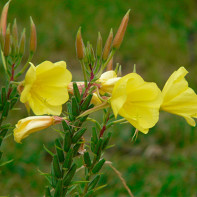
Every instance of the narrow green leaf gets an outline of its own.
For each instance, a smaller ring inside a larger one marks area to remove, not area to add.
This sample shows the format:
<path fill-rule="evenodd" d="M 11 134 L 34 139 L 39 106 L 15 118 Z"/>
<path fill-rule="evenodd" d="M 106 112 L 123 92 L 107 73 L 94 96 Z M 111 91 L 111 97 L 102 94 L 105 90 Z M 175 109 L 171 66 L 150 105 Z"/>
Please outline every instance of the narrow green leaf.
<path fill-rule="evenodd" d="M 63 189 L 62 184 L 62 180 L 58 180 L 58 181 L 57 185 L 55 189 L 54 197 L 60 197 L 62 193 L 62 187 Z"/>
<path fill-rule="evenodd" d="M 68 131 L 65 133 L 64 144 L 64 151 L 67 152 L 69 151 L 71 144 L 71 136 L 70 131 Z"/>
<path fill-rule="evenodd" d="M 65 157 L 65 162 L 64 160 L 63 168 L 65 168 L 69 169 L 72 163 L 73 159 L 73 151 L 71 148 L 67 153 Z"/>
<path fill-rule="evenodd" d="M 47 187 L 49 186 L 45 187 L 45 197 L 52 197 L 49 187 Z"/>
<path fill-rule="evenodd" d="M 83 111 L 88 109 L 88 107 L 91 101 L 93 95 L 91 94 L 89 94 L 83 102 L 81 106 L 81 108 Z"/>
<path fill-rule="evenodd" d="M 81 101 L 81 96 L 76 82 L 73 82 L 73 86 L 74 94 L 78 103 L 82 102 Z"/>
<path fill-rule="evenodd" d="M 63 178 L 63 182 L 64 186 L 68 186 L 70 183 L 76 171 L 77 167 L 76 163 L 75 165 L 74 163 L 71 168 L 67 173 L 65 177 Z"/>
<path fill-rule="evenodd" d="M 87 167 L 90 167 L 91 165 L 91 161 L 90 156 L 88 152 L 85 152 L 84 155 L 84 161 Z"/>
<path fill-rule="evenodd" d="M 79 141 L 85 132 L 86 130 L 86 128 L 83 128 L 81 129 L 76 133 L 72 139 L 72 143 L 77 143 L 78 141 L 78 139 Z"/>
<path fill-rule="evenodd" d="M 92 170 L 92 171 L 94 174 L 99 172 L 103 166 L 105 162 L 105 159 L 101 159 L 95 166 Z"/>
<path fill-rule="evenodd" d="M 4 162 L 0 163 L 0 166 L 3 166 L 8 164 L 14 161 L 14 159 Z"/>
<path fill-rule="evenodd" d="M 48 152 L 52 157 L 56 154 L 53 153 L 43 144 L 43 147 L 47 153 Z"/>
<path fill-rule="evenodd" d="M 62 146 L 59 140 L 57 138 L 55 141 L 57 155 L 60 162 L 63 162 L 64 160 L 64 153 L 62 149 Z"/>
<path fill-rule="evenodd" d="M 97 175 L 89 184 L 88 189 L 90 190 L 94 189 L 98 182 L 100 178 L 100 175 Z"/>
<path fill-rule="evenodd" d="M 54 155 L 53 160 L 53 165 L 54 173 L 57 178 L 61 178 L 62 177 L 62 173 L 61 173 L 59 161 L 57 155 Z"/>
<path fill-rule="evenodd" d="M 72 113 L 74 117 L 77 117 L 78 116 L 80 112 L 79 107 L 79 105 L 75 97 L 73 97 L 71 98 L 72 102 Z"/>

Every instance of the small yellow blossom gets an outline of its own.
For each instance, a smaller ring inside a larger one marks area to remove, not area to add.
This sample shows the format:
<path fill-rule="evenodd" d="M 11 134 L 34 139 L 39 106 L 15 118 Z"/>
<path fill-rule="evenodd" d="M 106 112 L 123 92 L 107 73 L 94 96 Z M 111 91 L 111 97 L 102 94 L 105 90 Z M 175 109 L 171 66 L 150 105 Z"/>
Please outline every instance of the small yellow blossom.
<path fill-rule="evenodd" d="M 46 116 L 31 116 L 26 118 L 25 118 L 18 121 L 14 130 L 14 138 L 17 143 L 20 143 L 22 139 L 26 138 L 28 136 L 32 133 L 42 130 L 49 127 L 50 126 L 59 122 L 61 122 L 62 119 L 60 117 Z"/>
<path fill-rule="evenodd" d="M 28 103 L 30 107 L 36 115 L 50 114 L 55 115 L 60 115 L 62 110 L 62 106 L 69 98 L 67 87 L 71 80 L 72 76 L 70 72 L 66 69 L 66 62 L 62 61 L 55 63 L 48 61 L 46 61 L 35 67 L 32 63 L 26 74 L 25 79 L 22 83 L 24 88 L 21 94 L 20 101 L 23 103 Z"/>
<path fill-rule="evenodd" d="M 110 93 L 111 94 L 113 90 L 114 86 L 116 83 L 120 78 L 119 76 L 118 78 L 116 72 L 111 70 L 112 71 L 108 71 L 102 74 L 100 78 L 99 78 L 97 82 L 100 83 L 100 87 L 99 90 L 101 94 L 108 93 Z"/>
<path fill-rule="evenodd" d="M 115 116 L 120 115 L 126 119 L 137 129 L 142 132 L 146 134 L 150 128 L 154 126 L 157 122 L 159 118 L 159 109 L 162 102 L 162 98 L 160 90 L 155 83 L 145 82 L 137 73 L 131 73 L 118 80 L 114 87 L 110 101 Z"/>
<path fill-rule="evenodd" d="M 173 73 L 167 81 L 162 91 L 163 101 L 162 105 L 161 106 L 161 110 L 184 117 L 186 119 L 187 123 L 191 125 L 191 126 L 195 126 L 195 120 L 192 118 L 197 118 L 197 96 L 195 92 L 190 88 L 188 87 L 188 83 L 185 79 L 185 77 L 188 72 L 184 67 L 180 67 L 178 70 Z"/>

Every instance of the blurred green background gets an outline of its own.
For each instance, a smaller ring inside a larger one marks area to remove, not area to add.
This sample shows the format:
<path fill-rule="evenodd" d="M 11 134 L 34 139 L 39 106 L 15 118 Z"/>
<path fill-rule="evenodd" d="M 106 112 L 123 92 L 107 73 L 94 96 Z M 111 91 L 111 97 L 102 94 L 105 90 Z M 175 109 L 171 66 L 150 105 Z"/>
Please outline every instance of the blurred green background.
<path fill-rule="evenodd" d="M 95 46 L 98 31 L 100 31 L 105 42 L 111 27 L 116 31 L 122 18 L 128 9 L 131 8 L 130 20 L 123 44 L 115 58 L 115 62 L 119 62 L 122 66 L 124 74 L 132 71 L 134 63 L 137 67 L 137 71 L 147 81 L 154 81 L 162 88 L 170 74 L 182 65 L 190 72 L 187 78 L 192 88 L 197 92 L 197 0 L 148 0 L 87 0 L 83 1 L 77 0 L 30 0 L 13 0 L 10 5 L 8 20 L 11 23 L 16 16 L 20 31 L 24 27 L 28 27 L 26 31 L 29 35 L 29 16 L 32 16 L 37 27 L 38 39 L 38 49 L 32 63 L 37 64 L 45 60 L 57 61 L 66 60 L 69 69 L 73 74 L 73 80 L 82 79 L 80 64 L 76 59 L 75 48 L 75 38 L 77 30 L 81 25 L 84 41 L 89 41 Z M 111 141 L 115 146 L 107 151 L 105 155 L 106 159 L 112 161 L 115 167 L 121 172 L 135 196 L 172 196 L 197 197 L 197 129 L 188 126 L 183 118 L 161 113 L 159 122 L 147 135 L 139 134 L 138 139 L 132 143 L 133 128 L 128 125 L 121 125 L 113 128 L 113 137 Z M 28 137 L 22 144 L 16 144 L 13 140 L 13 136 L 9 137 L 3 144 L 4 160 L 14 159 L 13 162 L 1 168 L 0 175 L 0 196 L 29 196 L 35 197 L 43 196 L 43 189 L 46 182 L 44 177 L 40 176 L 37 169 L 48 172 L 51 158 L 43 149 L 43 144 L 53 149 L 53 141 L 58 136 L 55 131 L 46 130 Z M 124 197 L 129 196 L 120 181 L 107 165 L 103 170 L 103 177 L 99 184 L 107 184 L 109 185 L 96 195 L 103 197 Z M 19 103 L 17 107 L 22 109 L 10 114 L 10 120 L 14 125 L 19 119 L 27 116 L 24 106 Z M 1 64 L 0 73 L 0 82 L 3 83 L 3 70 Z M 5 0 L 0 0 L 0 10 L 6 2 Z"/>

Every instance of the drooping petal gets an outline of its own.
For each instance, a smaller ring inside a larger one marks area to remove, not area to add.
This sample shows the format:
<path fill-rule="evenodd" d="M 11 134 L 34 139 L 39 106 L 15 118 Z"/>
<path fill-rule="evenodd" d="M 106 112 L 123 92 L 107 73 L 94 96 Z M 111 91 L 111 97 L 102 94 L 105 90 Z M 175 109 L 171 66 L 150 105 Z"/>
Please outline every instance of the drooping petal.
<path fill-rule="evenodd" d="M 46 128 L 50 126 L 54 123 L 54 121 L 53 117 L 49 116 L 31 116 L 18 121 L 14 130 L 14 138 L 16 142 L 20 143 L 22 139 L 26 138 L 30 134 L 35 132 Z"/>
<path fill-rule="evenodd" d="M 162 91 L 163 101 L 161 108 L 164 111 L 184 117 L 188 123 L 192 126 L 195 126 L 195 122 L 193 118 L 197 118 L 197 96 L 195 92 L 190 88 L 188 87 L 188 83 L 185 79 L 185 76 L 188 72 L 183 66 L 176 71 L 172 74 L 166 83 Z"/>

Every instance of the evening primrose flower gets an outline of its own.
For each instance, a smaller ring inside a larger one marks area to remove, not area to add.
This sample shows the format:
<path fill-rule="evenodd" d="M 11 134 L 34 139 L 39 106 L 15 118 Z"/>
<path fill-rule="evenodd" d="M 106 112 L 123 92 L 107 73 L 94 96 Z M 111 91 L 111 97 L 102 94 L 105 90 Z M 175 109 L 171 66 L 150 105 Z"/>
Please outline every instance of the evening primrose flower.
<path fill-rule="evenodd" d="M 66 64 L 63 60 L 55 63 L 48 61 L 44 61 L 44 62 L 35 67 L 32 63 L 29 69 L 26 74 L 25 79 L 22 83 L 23 89 L 21 93 L 20 101 L 23 103 L 28 103 L 30 107 L 36 115 L 50 114 L 55 115 L 60 115 L 62 110 L 62 106 L 69 98 L 67 87 L 71 80 L 72 76 L 70 72 L 66 69 Z"/>
<path fill-rule="evenodd" d="M 145 82 L 137 73 L 131 73 L 118 80 L 114 87 L 110 101 L 111 105 L 113 111 L 115 116 L 120 115 L 130 122 L 135 128 L 142 132 L 146 134 L 150 128 L 154 126 L 157 122 L 159 118 L 159 109 L 162 102 L 162 98 L 160 90 L 155 83 Z"/>
<path fill-rule="evenodd" d="M 188 83 L 185 78 L 185 77 L 188 72 L 184 67 L 181 67 L 171 75 L 167 81 L 162 91 L 163 102 L 161 106 L 161 110 L 184 117 L 188 124 L 192 126 L 196 126 L 195 120 L 192 118 L 197 118 L 197 96 L 195 92 L 190 88 L 188 87 Z"/>
<path fill-rule="evenodd" d="M 104 72 L 101 76 L 97 81 L 100 85 L 100 86 L 99 90 L 101 94 L 108 93 L 110 93 L 111 94 L 113 90 L 114 86 L 116 83 L 120 78 L 119 76 L 118 78 L 116 72 L 111 70 L 111 71 Z"/>
<path fill-rule="evenodd" d="M 59 123 L 61 123 L 62 119 L 61 117 L 51 116 L 31 116 L 26 118 L 25 118 L 18 121 L 14 130 L 14 138 L 17 143 L 20 143 L 22 139 L 26 138 L 28 136 L 32 133 L 42 130 L 51 126 L 52 125 Z"/>

